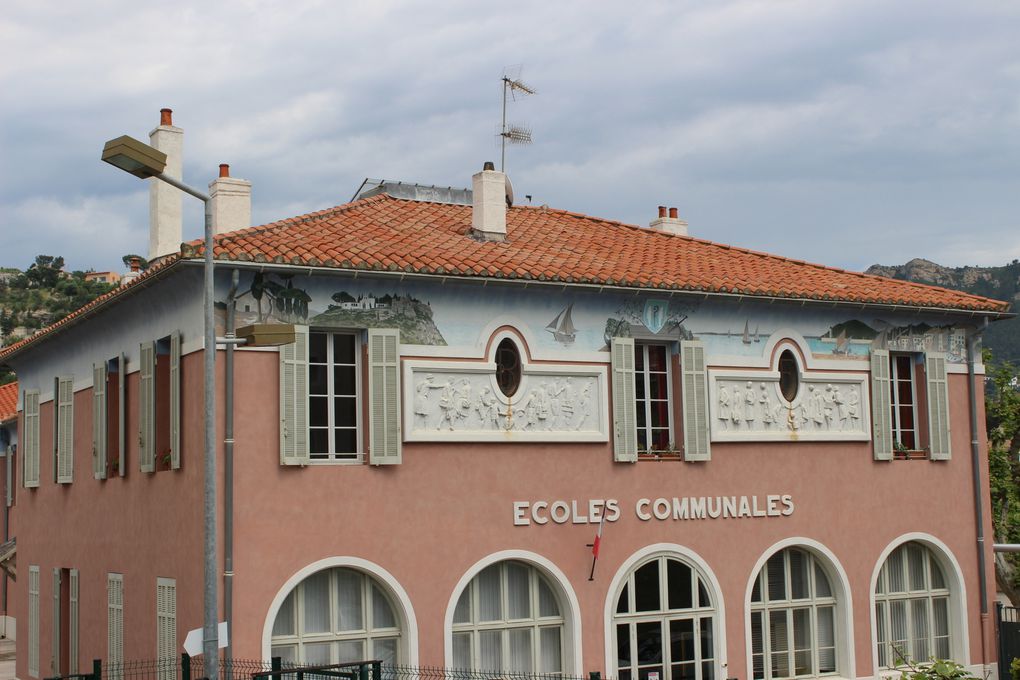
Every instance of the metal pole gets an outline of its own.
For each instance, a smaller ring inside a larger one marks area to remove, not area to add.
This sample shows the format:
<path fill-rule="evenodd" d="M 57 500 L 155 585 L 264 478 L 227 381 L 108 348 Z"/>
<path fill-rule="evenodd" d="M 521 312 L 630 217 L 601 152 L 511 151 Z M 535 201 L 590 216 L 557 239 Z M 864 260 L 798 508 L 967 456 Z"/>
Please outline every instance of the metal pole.
<path fill-rule="evenodd" d="M 227 316 L 226 333 L 227 342 L 225 359 L 224 450 L 224 552 L 223 593 L 224 615 L 228 631 L 232 630 L 232 599 L 234 570 L 233 563 L 233 536 L 234 418 L 234 355 L 236 331 L 236 297 L 239 281 L 239 271 L 235 268 L 232 272 L 226 312 Z M 232 645 L 229 639 L 225 649 L 224 658 L 227 663 L 226 672 L 231 673 Z"/>
<path fill-rule="evenodd" d="M 501 140 L 501 172 L 505 172 L 505 154 L 506 132 L 506 117 L 507 91 L 508 79 L 504 75 L 503 80 L 503 90 L 502 113 Z"/>
<path fill-rule="evenodd" d="M 218 680 L 218 614 L 217 579 L 216 493 L 215 390 L 215 366 L 216 344 L 214 309 L 214 276 L 212 211 L 211 200 L 203 195 L 205 218 L 204 287 L 204 324 L 205 328 L 204 355 L 205 453 L 204 480 L 204 623 L 203 647 L 206 675 L 212 680 Z"/>

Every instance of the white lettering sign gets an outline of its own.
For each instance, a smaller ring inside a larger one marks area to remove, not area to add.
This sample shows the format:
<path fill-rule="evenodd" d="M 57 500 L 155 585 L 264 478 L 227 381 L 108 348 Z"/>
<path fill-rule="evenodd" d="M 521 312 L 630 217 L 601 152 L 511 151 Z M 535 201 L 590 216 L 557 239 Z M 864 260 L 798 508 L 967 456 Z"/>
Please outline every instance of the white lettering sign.
<path fill-rule="evenodd" d="M 788 494 L 760 495 L 639 498 L 634 505 L 635 516 L 642 521 L 668 521 L 791 516 L 795 508 L 792 495 Z M 550 522 L 557 524 L 599 524 L 604 516 L 607 522 L 616 522 L 622 516 L 618 499 L 591 499 L 586 501 L 573 499 L 545 501 L 513 501 L 513 522 L 515 526 L 544 525 Z"/>

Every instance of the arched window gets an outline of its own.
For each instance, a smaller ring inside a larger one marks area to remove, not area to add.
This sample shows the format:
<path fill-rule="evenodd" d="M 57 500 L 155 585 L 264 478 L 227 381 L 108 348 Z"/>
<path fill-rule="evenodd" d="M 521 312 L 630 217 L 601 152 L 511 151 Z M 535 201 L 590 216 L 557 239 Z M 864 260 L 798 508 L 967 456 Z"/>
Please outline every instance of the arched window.
<path fill-rule="evenodd" d="M 779 373 L 780 373 L 779 385 L 782 396 L 788 402 L 793 402 L 797 395 L 799 387 L 799 365 L 792 351 L 787 349 L 781 353 L 778 364 Z"/>
<path fill-rule="evenodd" d="M 388 594 L 371 576 L 351 568 L 333 568 L 317 572 L 299 583 L 286 598 L 277 614 L 272 631 L 272 655 L 282 657 L 285 662 L 309 665 L 339 663 L 369 659 L 380 659 L 388 663 L 401 663 L 402 622 Z"/>
<path fill-rule="evenodd" d="M 619 680 L 647 680 L 653 673 L 663 680 L 713 680 L 715 676 L 715 620 L 716 608 L 705 578 L 698 570 L 679 558 L 671 556 L 657 556 L 641 564 L 628 575 L 618 595 L 613 619 L 617 661 L 616 673 Z"/>
<path fill-rule="evenodd" d="M 471 669 L 490 672 L 559 674 L 563 673 L 564 619 L 560 602 L 547 578 L 536 568 L 522 562 L 509 560 L 490 565 L 477 574 L 460 595 L 454 612 L 452 632 L 453 666 L 462 669 Z"/>
<path fill-rule="evenodd" d="M 929 548 L 919 542 L 908 542 L 895 549 L 882 566 L 876 585 L 875 601 L 878 644 L 878 665 L 883 668 L 894 668 L 907 662 L 926 662 L 932 657 L 944 659 L 951 657 L 950 630 L 950 593 L 946 579 L 935 555 Z"/>
<path fill-rule="evenodd" d="M 496 373 L 497 383 L 501 391 L 505 396 L 512 397 L 516 392 L 521 382 L 522 368 L 520 353 L 514 341 L 509 338 L 504 338 L 497 347 L 495 358 L 496 362 Z"/>
<path fill-rule="evenodd" d="M 837 657 L 835 627 L 836 600 L 827 575 L 819 562 L 811 553 L 799 548 L 787 548 L 770 557 L 755 579 L 751 597 L 751 636 L 753 679 L 761 680 L 835 674 Z"/>

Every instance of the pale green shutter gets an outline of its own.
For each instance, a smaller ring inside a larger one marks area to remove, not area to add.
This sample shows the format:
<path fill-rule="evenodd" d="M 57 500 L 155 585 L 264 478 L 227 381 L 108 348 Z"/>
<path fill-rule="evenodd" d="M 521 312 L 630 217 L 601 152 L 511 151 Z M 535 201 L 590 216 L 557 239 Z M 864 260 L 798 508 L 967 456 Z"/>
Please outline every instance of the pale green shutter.
<path fill-rule="evenodd" d="M 295 342 L 280 346 L 280 462 L 284 465 L 306 465 L 309 461 L 308 426 L 308 327 L 299 325 L 295 327 Z"/>
<path fill-rule="evenodd" d="M 93 453 L 93 471 L 95 479 L 106 479 L 108 442 L 108 422 L 106 390 L 107 378 L 107 366 L 105 361 L 93 365 L 93 400 L 92 429 Z"/>
<path fill-rule="evenodd" d="M 613 338 L 611 348 L 613 413 L 614 427 L 614 460 L 618 462 L 637 462 L 636 404 L 634 362 L 635 345 L 632 338 Z"/>
<path fill-rule="evenodd" d="M 690 461 L 703 461 L 711 459 L 709 431 L 708 407 L 705 358 L 705 352 L 703 344 L 697 341 L 682 341 L 681 346 L 681 354 L 683 381 L 682 399 L 684 418 L 684 459 Z"/>
<path fill-rule="evenodd" d="M 40 482 L 40 430 L 39 407 L 39 390 L 25 390 L 23 400 L 23 407 L 25 431 L 24 438 L 24 462 L 23 466 L 24 484 L 26 488 L 38 487 Z M 38 665 L 36 665 L 36 674 L 38 674 Z"/>
<path fill-rule="evenodd" d="M 57 382 L 57 390 L 55 396 L 56 414 L 56 430 L 57 434 L 55 443 L 56 449 L 56 482 L 61 483 L 71 483 L 73 479 L 73 446 L 74 434 L 73 401 L 74 397 L 73 378 L 59 378 Z"/>
<path fill-rule="evenodd" d="M 108 594 L 108 643 L 107 660 L 108 670 L 107 679 L 112 680 L 121 680 L 123 676 L 123 637 L 124 611 L 123 574 L 109 573 L 107 586 Z"/>
<path fill-rule="evenodd" d="M 69 664 L 68 673 L 73 674 L 78 674 L 79 662 L 79 573 L 77 569 L 70 569 L 69 574 L 69 620 L 68 624 L 69 638 Z"/>
<path fill-rule="evenodd" d="M 125 477 L 127 470 L 127 449 L 126 406 L 127 359 L 123 352 L 118 359 L 118 449 L 119 453 L 118 462 L 118 476 Z"/>
<path fill-rule="evenodd" d="M 402 455 L 400 418 L 399 329 L 368 329 L 369 382 L 369 421 L 370 425 L 369 462 L 374 465 L 401 463 Z"/>
<path fill-rule="evenodd" d="M 170 337 L 169 395 L 170 401 L 170 435 L 171 469 L 179 469 L 181 465 L 181 443 L 180 439 L 181 419 L 181 337 L 179 331 L 174 331 Z"/>
<path fill-rule="evenodd" d="M 139 456 L 140 468 L 142 472 L 155 472 L 155 347 L 152 341 L 140 344 L 139 415 Z"/>
<path fill-rule="evenodd" d="M 53 609 L 52 613 L 51 626 L 52 633 L 51 638 L 51 659 L 50 670 L 52 674 L 57 676 L 61 675 L 60 662 L 61 640 L 61 610 L 60 605 L 61 571 L 58 567 L 53 569 L 52 590 L 52 603 Z"/>
<path fill-rule="evenodd" d="M 157 650 L 158 668 L 157 679 L 162 680 L 174 680 L 176 676 L 177 625 L 176 616 L 176 584 L 175 579 L 158 577 L 156 597 L 157 607 Z"/>
<path fill-rule="evenodd" d="M 946 362 L 946 356 L 942 353 L 926 353 L 925 358 L 925 369 L 926 375 L 930 456 L 930 460 L 949 460 L 951 455 L 950 432 Z"/>
<path fill-rule="evenodd" d="M 33 677 L 39 677 L 40 625 L 40 568 L 34 565 L 29 567 L 28 598 L 28 674 Z"/>
<path fill-rule="evenodd" d="M 875 460 L 893 460 L 893 445 L 890 382 L 890 358 L 887 350 L 871 349 L 871 367 L 873 446 L 873 455 Z"/>

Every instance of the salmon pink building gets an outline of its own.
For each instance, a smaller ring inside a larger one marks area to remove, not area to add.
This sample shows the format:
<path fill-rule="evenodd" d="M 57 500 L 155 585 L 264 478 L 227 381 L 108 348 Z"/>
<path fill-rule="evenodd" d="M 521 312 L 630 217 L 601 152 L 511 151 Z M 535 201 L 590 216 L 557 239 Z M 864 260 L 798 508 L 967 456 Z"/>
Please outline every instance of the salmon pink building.
<path fill-rule="evenodd" d="M 951 657 L 981 676 L 995 673 L 991 544 L 979 343 L 984 325 L 1007 314 L 1005 303 L 943 289 L 858 274 L 693 238 L 673 209 L 643 228 L 552 208 L 512 205 L 503 174 L 487 168 L 474 175 L 471 191 L 376 182 L 345 205 L 252 228 L 243 220 L 248 183 L 225 176 L 217 180 L 216 293 L 220 337 L 248 325 L 294 325 L 294 341 L 278 347 L 216 347 L 218 439 L 224 441 L 226 404 L 232 403 L 233 437 L 219 448 L 220 612 L 229 625 L 232 656 L 313 664 L 380 658 L 388 663 L 576 676 L 596 671 L 621 680 L 876 678 L 909 661 Z M 146 273 L 0 355 L 18 373 L 18 580 L 11 593 L 18 625 L 18 677 L 39 678 L 83 669 L 92 660 L 174 658 L 187 632 L 202 625 L 202 374 L 202 244 L 190 243 L 160 254 Z M 180 134 L 167 115 L 152 141 Z M 153 242 L 181 242 L 177 233 L 155 234 Z"/>

